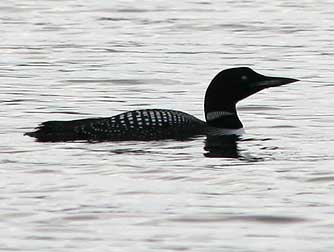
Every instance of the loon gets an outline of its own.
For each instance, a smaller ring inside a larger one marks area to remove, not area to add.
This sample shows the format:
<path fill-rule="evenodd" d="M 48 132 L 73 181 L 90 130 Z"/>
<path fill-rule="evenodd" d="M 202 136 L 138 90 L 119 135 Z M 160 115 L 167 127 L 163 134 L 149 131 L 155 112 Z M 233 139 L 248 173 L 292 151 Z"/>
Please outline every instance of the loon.
<path fill-rule="evenodd" d="M 241 100 L 266 88 L 280 86 L 298 81 L 297 79 L 280 77 L 271 77 L 262 75 L 247 67 L 238 67 L 223 70 L 216 75 L 211 82 L 206 91 L 204 105 L 204 109 L 206 122 L 199 119 L 187 113 L 179 111 L 166 109 L 144 109 L 125 112 L 111 117 L 92 118 L 66 121 L 47 121 L 40 124 L 34 132 L 28 132 L 24 134 L 33 137 L 42 142 L 73 141 L 77 140 L 102 141 L 147 140 L 176 139 L 180 140 L 199 135 L 236 135 L 241 134 L 243 130 L 243 126 L 237 114 L 236 105 Z"/>

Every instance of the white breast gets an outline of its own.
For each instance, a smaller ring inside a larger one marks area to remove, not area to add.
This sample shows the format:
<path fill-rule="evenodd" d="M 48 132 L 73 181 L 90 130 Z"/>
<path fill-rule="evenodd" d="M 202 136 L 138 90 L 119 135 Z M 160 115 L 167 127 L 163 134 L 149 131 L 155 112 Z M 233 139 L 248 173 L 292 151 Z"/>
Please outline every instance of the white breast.
<path fill-rule="evenodd" d="M 244 128 L 234 129 L 219 128 L 213 127 L 209 127 L 208 130 L 208 135 L 218 135 L 216 136 L 223 135 L 241 135 L 245 133 L 245 132 Z"/>

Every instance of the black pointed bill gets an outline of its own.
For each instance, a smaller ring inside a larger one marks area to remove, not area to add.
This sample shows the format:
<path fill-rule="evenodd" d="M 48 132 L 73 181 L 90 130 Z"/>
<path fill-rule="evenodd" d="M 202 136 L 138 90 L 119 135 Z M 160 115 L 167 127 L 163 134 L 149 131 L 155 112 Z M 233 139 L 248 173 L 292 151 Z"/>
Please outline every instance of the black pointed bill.
<path fill-rule="evenodd" d="M 251 84 L 252 87 L 263 88 L 267 88 L 280 86 L 295 82 L 299 81 L 298 79 L 279 77 L 265 77 L 264 80 L 259 81 Z"/>

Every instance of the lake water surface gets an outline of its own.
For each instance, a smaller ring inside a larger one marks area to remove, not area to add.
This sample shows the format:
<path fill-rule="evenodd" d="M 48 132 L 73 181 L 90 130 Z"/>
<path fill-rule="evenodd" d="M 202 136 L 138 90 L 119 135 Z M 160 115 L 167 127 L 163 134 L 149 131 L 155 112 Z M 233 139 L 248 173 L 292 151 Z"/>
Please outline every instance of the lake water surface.
<path fill-rule="evenodd" d="M 285 251 L 334 251 L 334 98 L 334 60 L 334 2 L 329 0 L 279 1 L 250 0 L 246 1 L 159 1 L 93 1 L 75 0 L 43 1 L 24 0 L 20 1 L 1 1 L 0 6 L 1 39 L 0 44 L 0 138 L 0 189 L 0 251 L 123 251 L 228 251 L 232 252 Z M 266 90 L 239 103 L 240 116 L 247 132 L 241 139 L 231 144 L 231 153 L 216 155 L 205 149 L 205 137 L 198 137 L 188 141 L 116 142 L 93 143 L 81 142 L 57 143 L 40 143 L 22 135 L 42 121 L 107 116 L 139 108 L 167 108 L 181 110 L 203 119 L 203 98 L 207 86 L 216 73 L 223 69 L 238 66 L 249 66 L 262 74 L 297 78 L 302 81 L 287 86 Z"/>

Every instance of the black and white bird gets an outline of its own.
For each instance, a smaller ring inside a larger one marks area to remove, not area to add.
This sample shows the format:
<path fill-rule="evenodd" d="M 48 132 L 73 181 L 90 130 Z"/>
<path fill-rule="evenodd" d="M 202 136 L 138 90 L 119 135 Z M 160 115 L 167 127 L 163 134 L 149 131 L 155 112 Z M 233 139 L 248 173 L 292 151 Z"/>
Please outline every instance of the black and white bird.
<path fill-rule="evenodd" d="M 236 108 L 236 104 L 241 100 L 264 89 L 284 85 L 298 81 L 297 79 L 280 77 L 271 77 L 262 75 L 247 67 L 239 67 L 224 70 L 217 74 L 211 82 L 206 91 L 204 105 L 205 117 L 206 121 L 203 121 L 187 113 L 179 111 L 164 109 L 150 109 L 136 110 L 123 113 L 110 117 L 84 119 L 68 121 L 49 121 L 41 123 L 34 132 L 29 132 L 24 134 L 29 136 L 34 137 L 39 141 L 71 141 L 78 140 L 101 141 L 148 140 L 171 139 L 184 139 L 198 135 L 240 135 L 243 131 L 243 126 L 238 116 Z"/>

